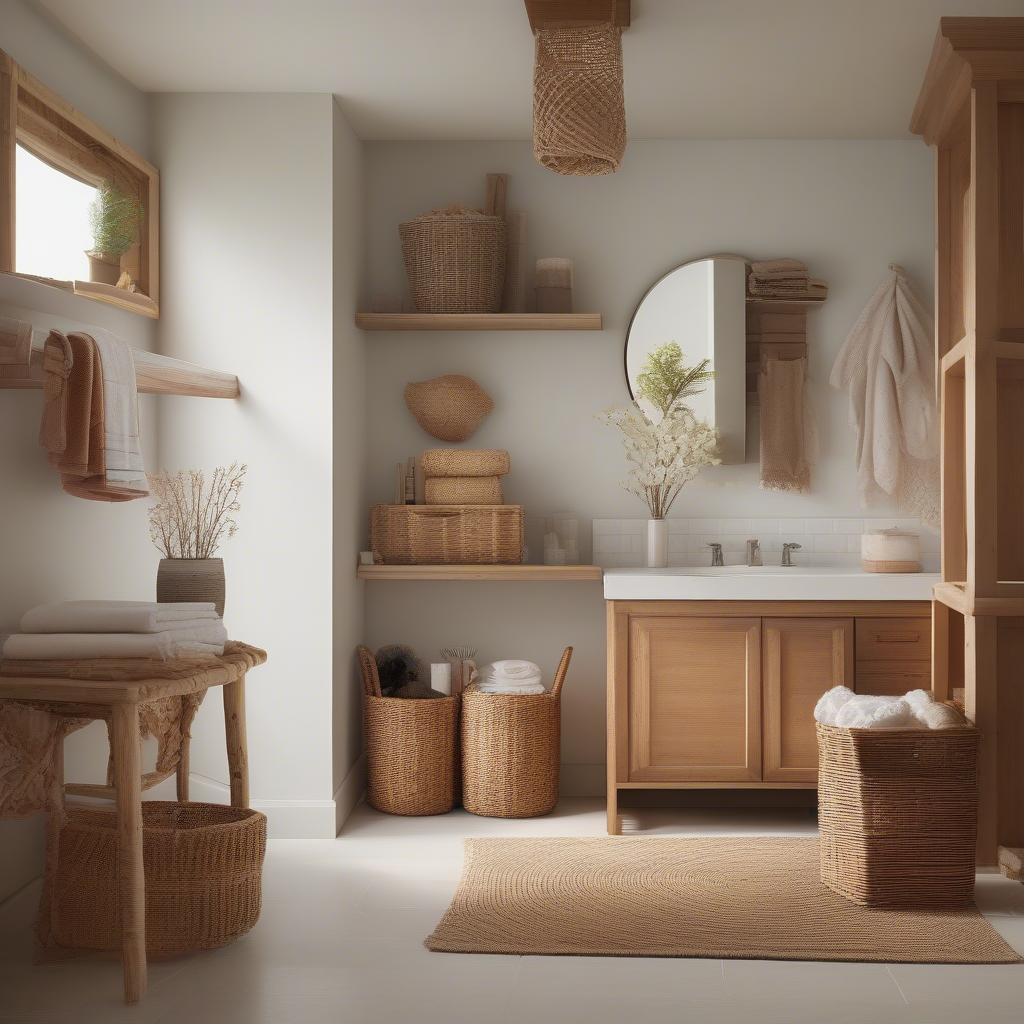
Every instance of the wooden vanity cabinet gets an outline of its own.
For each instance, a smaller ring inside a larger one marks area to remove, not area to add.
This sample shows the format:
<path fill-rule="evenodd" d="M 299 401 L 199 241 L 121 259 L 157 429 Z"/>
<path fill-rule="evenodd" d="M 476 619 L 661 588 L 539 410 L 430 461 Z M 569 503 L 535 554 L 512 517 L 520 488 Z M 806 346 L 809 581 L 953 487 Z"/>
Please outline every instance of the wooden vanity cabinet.
<path fill-rule="evenodd" d="M 917 687 L 930 688 L 930 603 L 914 601 L 888 602 L 608 601 L 608 827 L 611 834 L 619 833 L 618 792 L 633 789 L 815 788 L 817 777 L 817 746 L 812 709 L 823 692 L 838 684 L 866 693 L 902 693 Z"/>

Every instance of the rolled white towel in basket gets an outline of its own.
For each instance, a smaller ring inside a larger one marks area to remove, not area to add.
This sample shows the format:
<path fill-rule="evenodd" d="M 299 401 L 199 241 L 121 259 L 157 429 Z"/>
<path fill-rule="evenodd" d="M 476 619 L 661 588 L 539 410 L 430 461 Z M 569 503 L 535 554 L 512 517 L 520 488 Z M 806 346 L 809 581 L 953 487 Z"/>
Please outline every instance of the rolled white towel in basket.
<path fill-rule="evenodd" d="M 473 681 L 480 692 L 507 694 L 535 694 L 545 692 L 541 670 L 535 663 L 522 660 L 508 659 L 498 661 L 485 666 L 474 674 Z"/>
<path fill-rule="evenodd" d="M 815 720 L 822 724 L 849 728 L 872 729 L 941 729 L 965 725 L 963 717 L 952 707 L 935 701 L 930 692 L 920 689 L 912 691 L 901 697 L 856 694 L 844 685 L 829 690 L 819 699 L 814 712 Z"/>

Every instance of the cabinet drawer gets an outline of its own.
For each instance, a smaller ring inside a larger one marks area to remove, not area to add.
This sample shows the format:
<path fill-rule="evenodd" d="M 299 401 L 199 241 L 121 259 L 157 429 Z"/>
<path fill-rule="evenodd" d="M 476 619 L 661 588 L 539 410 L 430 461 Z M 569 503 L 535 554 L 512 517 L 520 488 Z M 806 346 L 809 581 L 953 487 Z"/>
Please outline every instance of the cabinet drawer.
<path fill-rule="evenodd" d="M 863 694 L 901 696 L 911 690 L 918 689 L 931 690 L 931 667 L 929 661 L 873 661 L 857 663 L 855 692 Z"/>
<path fill-rule="evenodd" d="M 859 676 L 861 662 L 930 661 L 930 640 L 931 624 L 928 618 L 865 618 L 856 620 L 856 653 Z"/>

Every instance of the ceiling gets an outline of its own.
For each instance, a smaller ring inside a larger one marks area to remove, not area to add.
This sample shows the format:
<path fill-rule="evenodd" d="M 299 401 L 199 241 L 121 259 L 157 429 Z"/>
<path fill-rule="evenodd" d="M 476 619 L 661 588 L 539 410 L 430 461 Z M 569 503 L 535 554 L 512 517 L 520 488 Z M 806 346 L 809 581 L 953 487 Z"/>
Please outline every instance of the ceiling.
<path fill-rule="evenodd" d="M 529 138 L 531 130 L 532 41 L 522 0 L 88 0 L 38 0 L 39 6 L 132 83 L 146 91 L 330 92 L 339 96 L 357 133 L 365 139 L 451 140 Z M 1024 15 L 1024 0 L 633 0 L 633 25 L 623 36 L 628 130 L 631 138 L 907 138 L 908 122 L 941 15 Z"/>

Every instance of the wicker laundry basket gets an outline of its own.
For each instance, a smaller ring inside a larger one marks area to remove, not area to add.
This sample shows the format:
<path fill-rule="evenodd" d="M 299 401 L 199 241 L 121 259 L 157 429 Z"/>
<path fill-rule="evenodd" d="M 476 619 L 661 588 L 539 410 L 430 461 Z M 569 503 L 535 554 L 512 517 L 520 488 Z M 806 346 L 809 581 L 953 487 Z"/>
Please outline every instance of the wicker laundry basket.
<path fill-rule="evenodd" d="M 222 947 L 254 927 L 261 910 L 261 877 L 266 841 L 266 817 L 252 810 L 212 804 L 144 801 L 142 806 L 146 912 L 146 946 L 148 954 L 167 955 Z M 122 947 L 117 876 L 118 831 L 116 813 L 98 808 L 71 807 L 59 837 L 56 862 L 48 876 L 51 938 L 57 946 L 71 949 L 118 950 Z"/>
<path fill-rule="evenodd" d="M 454 207 L 424 214 L 400 225 L 402 252 L 414 304 L 419 313 L 494 313 L 501 309 L 506 257 L 506 230 L 504 221 L 499 217 L 459 207 Z"/>
<path fill-rule="evenodd" d="M 534 79 L 533 131 L 534 156 L 544 166 L 563 175 L 597 175 L 611 173 L 618 169 L 625 151 L 626 137 L 621 40 L 621 28 L 608 24 L 548 26 L 537 31 Z"/>
<path fill-rule="evenodd" d="M 562 655 L 551 690 L 541 694 L 510 695 L 486 693 L 471 688 L 462 694 L 462 762 L 463 804 L 466 810 L 481 816 L 512 818 L 540 816 L 551 812 L 557 804 L 559 791 L 560 749 L 560 694 L 574 649 L 567 647 Z"/>
<path fill-rule="evenodd" d="M 931 908 L 963 906 L 971 901 L 974 889 L 977 818 L 977 730 L 971 727 L 936 730 L 876 730 L 850 729 L 818 724 L 819 770 L 818 781 L 821 879 L 830 889 L 861 905 Z"/>
<path fill-rule="evenodd" d="M 375 505 L 371 515 L 371 549 L 387 564 L 517 564 L 522 561 L 524 538 L 524 514 L 521 505 Z"/>
<path fill-rule="evenodd" d="M 367 765 L 367 802 L 376 809 L 390 814 L 412 816 L 436 815 L 450 811 L 454 805 L 455 747 L 459 699 L 455 697 L 424 699 L 382 697 L 374 654 L 362 645 L 357 650 L 364 687 L 364 719 Z"/>

